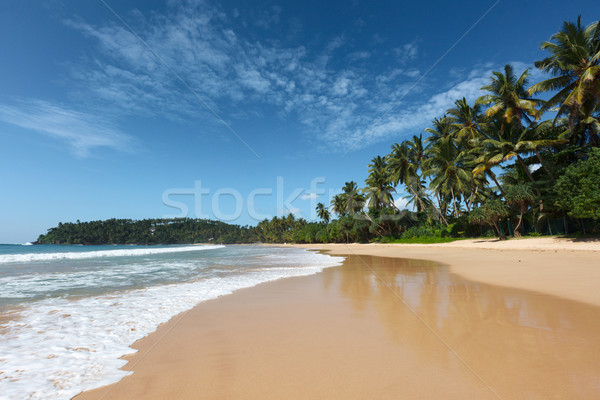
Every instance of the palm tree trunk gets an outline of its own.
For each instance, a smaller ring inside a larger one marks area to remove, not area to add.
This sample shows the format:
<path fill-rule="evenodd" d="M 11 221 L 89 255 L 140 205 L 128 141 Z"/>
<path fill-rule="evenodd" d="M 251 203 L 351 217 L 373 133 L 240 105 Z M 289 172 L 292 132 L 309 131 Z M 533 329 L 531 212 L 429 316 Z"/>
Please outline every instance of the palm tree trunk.
<path fill-rule="evenodd" d="M 518 153 L 516 155 L 519 162 L 520 163 L 531 182 L 533 184 L 535 184 L 535 181 L 523 159 L 522 159 Z M 536 188 L 534 188 L 539 196 L 540 196 L 539 190 Z"/>
<path fill-rule="evenodd" d="M 470 212 L 470 204 L 472 200 L 473 194 L 472 190 L 469 198 L 467 198 L 462 190 L 460 190 L 461 194 L 465 199 L 465 205 L 467 209 L 467 212 Z"/>
<path fill-rule="evenodd" d="M 505 193 L 501 186 L 498 182 L 495 175 L 491 170 L 492 169 L 488 169 L 486 170 L 496 185 L 500 192 L 503 197 L 505 197 Z"/>
<path fill-rule="evenodd" d="M 451 192 L 454 208 L 454 213 L 456 218 L 458 218 L 458 209 L 455 196 L 453 189 L 454 188 L 451 188 Z"/>
<path fill-rule="evenodd" d="M 425 210 L 425 205 L 420 196 L 414 190 L 410 185 L 406 185 L 413 194 L 421 204 L 421 205 Z M 447 221 L 444 217 L 441 212 L 435 205 L 433 202 L 431 202 L 433 207 L 439 214 L 442 220 L 446 225 L 447 226 L 449 225 Z"/>
<path fill-rule="evenodd" d="M 552 182 L 555 182 L 555 179 L 548 168 L 544 163 L 542 158 L 537 149 L 538 148 L 534 148 L 535 153 L 541 165 L 544 169 L 550 178 Z"/>
<path fill-rule="evenodd" d="M 524 161 L 517 152 L 516 156 L 531 182 L 535 186 L 535 181 Z M 543 200 L 541 198 L 541 194 L 539 190 L 534 186 L 534 188 L 539 199 L 539 205 L 540 213 L 542 213 L 544 208 Z"/>
<path fill-rule="evenodd" d="M 519 230 L 519 229 L 521 226 L 523 218 L 524 211 L 524 207 L 522 205 L 520 208 L 520 213 L 519 220 L 517 226 L 516 225 L 513 232 L 513 236 L 516 237 L 520 237 L 522 236 Z"/>
<path fill-rule="evenodd" d="M 494 228 L 495 228 L 497 233 L 500 240 L 504 240 L 505 238 L 500 229 L 496 221 L 494 221 L 493 224 Z"/>

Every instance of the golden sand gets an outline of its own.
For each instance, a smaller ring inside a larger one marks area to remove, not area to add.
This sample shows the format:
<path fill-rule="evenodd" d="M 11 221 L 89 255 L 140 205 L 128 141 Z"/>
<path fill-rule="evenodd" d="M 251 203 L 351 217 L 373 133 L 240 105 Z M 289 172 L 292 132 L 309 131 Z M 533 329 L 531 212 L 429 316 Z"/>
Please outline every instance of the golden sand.
<path fill-rule="evenodd" d="M 538 281 L 545 282 L 548 290 L 529 291 L 468 280 L 453 272 L 460 256 L 451 254 L 457 248 L 450 248 L 449 267 L 430 262 L 357 255 L 350 256 L 342 267 L 328 268 L 318 275 L 278 280 L 203 303 L 186 313 L 181 314 L 135 345 L 139 351 L 125 368 L 136 372 L 116 384 L 85 393 L 76 399 L 280 399 L 291 398 L 314 399 L 576 399 L 600 398 L 598 379 L 600 375 L 600 308 L 592 306 L 597 300 L 591 292 L 587 304 L 568 297 L 581 297 L 574 289 L 586 287 L 585 276 L 570 280 L 570 271 L 583 274 L 579 266 L 586 263 L 593 280 L 598 258 L 579 252 L 579 263 L 574 266 L 567 254 L 557 253 L 551 257 L 538 257 L 543 253 L 483 250 L 474 256 L 463 250 L 463 257 L 487 269 L 503 286 L 510 286 L 510 278 L 493 270 L 521 256 L 520 269 L 550 272 L 551 279 L 536 275 Z M 568 289 L 563 297 L 552 295 L 560 267 L 545 264 L 562 259 L 562 274 Z M 363 246 L 363 250 L 352 249 L 352 253 L 381 252 Z M 442 257 L 430 251 L 418 258 Z M 335 252 L 343 252 L 344 246 L 337 246 Z"/>

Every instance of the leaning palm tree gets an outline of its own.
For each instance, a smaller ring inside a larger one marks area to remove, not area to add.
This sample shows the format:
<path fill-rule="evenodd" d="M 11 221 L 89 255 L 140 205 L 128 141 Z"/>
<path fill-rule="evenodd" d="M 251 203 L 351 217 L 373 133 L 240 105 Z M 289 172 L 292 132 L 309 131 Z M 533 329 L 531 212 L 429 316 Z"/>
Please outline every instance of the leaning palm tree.
<path fill-rule="evenodd" d="M 551 73 L 553 77 L 531 86 L 528 91 L 531 95 L 536 93 L 559 90 L 539 110 L 538 117 L 555 106 L 559 106 L 556 118 L 567 114 L 572 133 L 578 121 L 590 117 L 589 110 L 593 109 L 593 104 L 600 101 L 600 24 L 596 21 L 584 28 L 581 24 L 581 16 L 576 23 L 564 22 L 562 29 L 541 45 L 541 49 L 549 51 L 551 55 L 543 60 L 535 62 L 535 66 L 544 72 Z"/>
<path fill-rule="evenodd" d="M 325 224 L 329 223 L 330 217 L 330 213 L 328 209 L 324 206 L 324 204 L 319 202 L 316 207 L 317 216 L 322 219 Z"/>
<path fill-rule="evenodd" d="M 562 129 L 553 125 L 552 121 L 545 121 L 537 125 L 534 121 L 528 128 L 527 128 L 522 136 L 520 143 L 520 148 L 525 152 L 533 152 L 536 156 L 541 166 L 549 177 L 552 182 L 556 180 L 549 167 L 547 161 L 545 161 L 540 152 L 540 150 L 548 150 L 560 148 L 560 147 L 569 141 L 565 139 L 561 139 L 559 133 Z"/>
<path fill-rule="evenodd" d="M 478 165 L 473 171 L 473 175 L 476 175 L 491 167 L 499 165 L 515 157 L 532 183 L 536 182 L 523 158 L 522 154 L 530 151 L 529 146 L 532 146 L 523 140 L 527 136 L 528 130 L 518 129 L 509 125 L 503 135 L 500 128 L 501 122 L 497 122 L 486 129 L 486 138 L 480 141 L 479 146 L 477 150 L 480 155 L 476 161 Z"/>
<path fill-rule="evenodd" d="M 476 103 L 486 106 L 491 106 L 486 110 L 485 115 L 489 118 L 499 119 L 508 124 L 515 124 L 520 128 L 524 119 L 528 124 L 532 121 L 530 117 L 534 118 L 537 113 L 537 107 L 543 104 L 543 101 L 531 98 L 527 92 L 526 87 L 528 81 L 529 73 L 527 69 L 517 78 L 511 65 L 508 64 L 504 66 L 504 73 L 494 71 L 489 84 L 482 87 L 481 89 L 489 93 L 482 96 L 477 99 Z"/>

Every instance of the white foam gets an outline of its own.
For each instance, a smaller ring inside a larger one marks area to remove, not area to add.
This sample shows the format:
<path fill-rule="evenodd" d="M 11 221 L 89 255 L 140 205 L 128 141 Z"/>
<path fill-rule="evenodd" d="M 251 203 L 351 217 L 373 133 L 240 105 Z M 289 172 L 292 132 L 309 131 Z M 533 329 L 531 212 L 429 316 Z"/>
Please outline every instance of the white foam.
<path fill-rule="evenodd" d="M 121 287 L 125 289 L 134 286 L 142 286 L 141 283 L 150 279 L 155 282 L 161 279 L 165 282 L 173 281 L 188 270 L 198 269 L 198 261 L 179 262 L 156 262 L 129 264 L 118 264 L 90 270 L 47 273 L 37 274 L 12 275 L 0 277 L 0 298 L 11 299 L 24 299 L 37 297 L 60 291 L 79 290 L 98 288 L 109 286 L 116 288 Z"/>
<path fill-rule="evenodd" d="M 235 290 L 286 277 L 308 275 L 320 272 L 323 268 L 339 265 L 344 259 L 306 251 L 291 251 L 288 256 L 261 265 L 273 265 L 273 267 L 259 267 L 253 262 L 251 269 L 239 270 L 223 278 L 213 277 L 192 282 L 155 286 L 142 289 L 86 298 L 74 301 L 63 298 L 54 298 L 33 302 L 19 314 L 21 318 L 9 322 L 7 332 L 0 339 L 0 399 L 69 399 L 82 391 L 116 382 L 130 373 L 119 369 L 126 362 L 118 358 L 135 351 L 128 347 L 137 340 L 156 330 L 158 325 L 203 301 L 231 293 Z"/>
<path fill-rule="evenodd" d="M 169 247 L 122 249 L 73 252 L 39 253 L 13 254 L 8 254 L 0 255 L 0 263 L 11 263 L 41 261 L 49 261 L 67 259 L 84 259 L 104 257 L 138 256 L 160 254 L 183 252 L 199 251 L 222 248 L 226 246 L 220 245 L 196 245 L 192 246 Z"/>

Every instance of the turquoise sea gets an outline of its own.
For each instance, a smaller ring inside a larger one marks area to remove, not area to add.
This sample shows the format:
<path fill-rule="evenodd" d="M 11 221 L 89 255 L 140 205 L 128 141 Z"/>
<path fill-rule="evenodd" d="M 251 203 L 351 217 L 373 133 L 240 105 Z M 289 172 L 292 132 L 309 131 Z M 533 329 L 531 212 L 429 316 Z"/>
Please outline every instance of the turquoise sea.
<path fill-rule="evenodd" d="M 0 245 L 0 399 L 69 399 L 82 391 L 118 381 L 129 373 L 118 369 L 126 363 L 119 357 L 134 352 L 129 345 L 155 330 L 159 324 L 203 301 L 231 293 L 235 290 L 282 278 L 318 273 L 324 268 L 339 265 L 343 259 L 295 248 L 255 246 L 189 245 L 175 246 L 74 246 L 52 245 Z"/>

